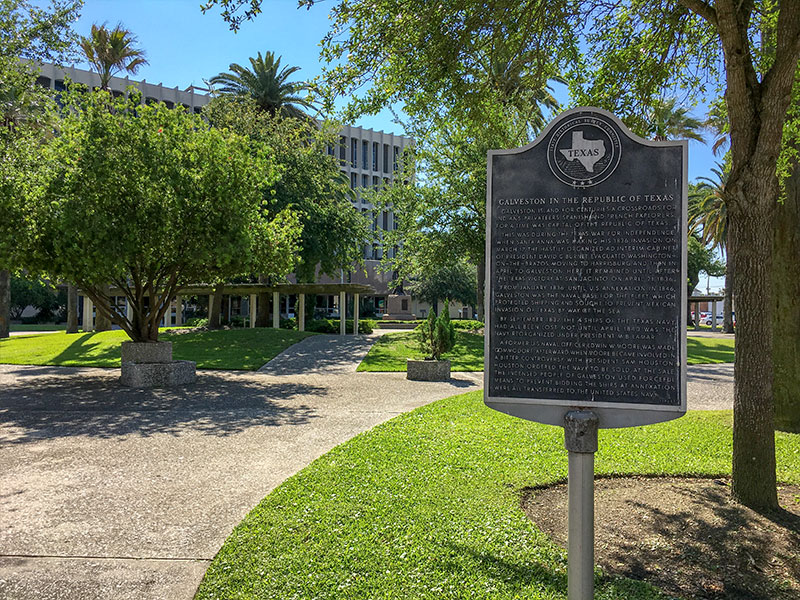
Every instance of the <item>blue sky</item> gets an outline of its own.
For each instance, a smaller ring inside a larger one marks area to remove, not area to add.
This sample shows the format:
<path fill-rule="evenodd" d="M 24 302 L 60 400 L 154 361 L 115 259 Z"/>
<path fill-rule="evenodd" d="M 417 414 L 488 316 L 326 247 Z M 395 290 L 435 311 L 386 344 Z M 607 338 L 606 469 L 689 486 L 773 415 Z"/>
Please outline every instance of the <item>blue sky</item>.
<path fill-rule="evenodd" d="M 320 74 L 319 43 L 329 28 L 328 12 L 329 3 L 322 2 L 310 10 L 298 9 L 296 0 L 264 0 L 262 14 L 255 20 L 244 24 L 238 33 L 232 32 L 216 11 L 203 14 L 199 8 L 200 0 L 86 0 L 82 15 L 75 27 L 77 32 L 85 36 L 93 23 L 122 23 L 138 37 L 140 46 L 146 51 L 149 64 L 140 69 L 135 78 L 183 89 L 193 84 L 203 86 L 203 80 L 227 70 L 230 63 L 235 62 L 246 65 L 249 57 L 271 50 L 282 57 L 282 64 L 300 66 L 297 79 L 309 79 Z M 708 146 L 695 141 L 689 141 L 689 179 L 708 176 L 716 161 Z M 392 122 L 390 113 L 386 111 L 378 115 L 359 119 L 358 125 L 388 132 L 402 133 L 400 126 Z M 711 278 L 711 290 L 723 285 L 721 278 Z M 705 279 L 700 285 L 705 290 Z M 561 101 L 568 101 L 562 94 Z"/>

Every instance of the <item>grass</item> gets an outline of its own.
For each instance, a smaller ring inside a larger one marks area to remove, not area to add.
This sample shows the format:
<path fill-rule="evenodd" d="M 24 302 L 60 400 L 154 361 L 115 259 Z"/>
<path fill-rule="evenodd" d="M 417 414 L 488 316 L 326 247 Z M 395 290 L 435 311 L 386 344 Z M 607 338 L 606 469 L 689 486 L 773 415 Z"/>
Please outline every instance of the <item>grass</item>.
<path fill-rule="evenodd" d="M 735 342 L 734 338 L 713 338 L 695 337 L 687 336 L 687 364 L 696 364 L 727 363 L 734 362 L 734 348 Z"/>
<path fill-rule="evenodd" d="M 10 326 L 10 331 L 15 332 L 23 332 L 54 331 L 61 331 L 66 330 L 66 323 L 58 324 L 48 323 L 42 324 L 20 324 L 12 323 Z"/>
<path fill-rule="evenodd" d="M 374 371 L 391 372 L 406 371 L 406 358 L 421 358 L 422 355 L 418 348 L 414 331 L 386 333 L 373 346 L 358 368 L 358 371 Z M 687 337 L 687 364 L 698 364 L 734 362 L 734 338 L 709 338 Z M 484 367 L 484 338 L 480 335 L 457 331 L 456 346 L 452 352 L 443 357 L 451 359 L 451 371 L 482 371 Z"/>
<path fill-rule="evenodd" d="M 566 480 L 567 460 L 561 429 L 519 420 L 485 408 L 479 391 L 446 399 L 400 416 L 332 450 L 270 493 L 235 529 L 212 562 L 199 589 L 198 599 L 272 598 L 359 599 L 363 598 L 456 599 L 566 599 L 566 555 L 526 518 L 519 506 L 522 490 Z M 676 421 L 645 427 L 601 431 L 596 473 L 611 476 L 629 474 L 715 476 L 731 473 L 732 412 L 693 412 Z M 665 597 L 646 583 L 598 577 L 595 599 L 647 600 Z M 776 434 L 779 480 L 800 484 L 800 435 Z"/>
<path fill-rule="evenodd" d="M 256 370 L 289 346 L 312 334 L 305 332 L 266 328 L 190 332 L 176 330 L 163 330 L 159 336 L 160 341 L 173 341 L 173 359 L 196 361 L 199 369 Z M 13 337 L 0 341 L 0 363 L 42 365 L 120 367 L 120 343 L 129 339 L 123 331 L 115 330 L 98 333 L 84 333 L 72 334 L 60 333 Z"/>
<path fill-rule="evenodd" d="M 370 371 L 395 372 L 406 371 L 406 358 L 418 359 L 423 357 L 416 340 L 416 333 L 412 331 L 388 333 L 380 337 L 370 350 L 365 358 L 358 367 L 357 371 Z M 483 371 L 484 340 L 483 336 L 459 331 L 456 335 L 456 344 L 452 351 L 442 357 L 451 360 L 451 371 Z"/>

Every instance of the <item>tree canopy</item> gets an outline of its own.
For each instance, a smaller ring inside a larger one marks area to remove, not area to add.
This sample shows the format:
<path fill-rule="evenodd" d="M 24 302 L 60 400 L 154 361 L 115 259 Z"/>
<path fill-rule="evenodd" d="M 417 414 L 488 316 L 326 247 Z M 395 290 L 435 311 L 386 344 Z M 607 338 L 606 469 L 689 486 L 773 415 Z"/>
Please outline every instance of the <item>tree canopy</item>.
<path fill-rule="evenodd" d="M 367 220 L 352 207 L 349 183 L 341 172 L 335 158 L 327 153 L 327 145 L 339 142 L 329 126 L 317 127 L 313 122 L 283 117 L 258 110 L 254 101 L 233 101 L 227 98 L 217 98 L 205 107 L 203 114 L 213 126 L 225 128 L 247 137 L 254 149 L 270 152 L 276 164 L 276 175 L 262 190 L 273 214 L 289 208 L 297 214 L 303 230 L 299 243 L 296 275 L 300 281 L 314 281 L 317 266 L 322 273 L 334 275 L 341 269 L 349 269 L 363 261 L 362 249 L 371 239 Z"/>
<path fill-rule="evenodd" d="M 159 322 L 181 287 L 191 282 L 212 282 L 254 272 L 284 275 L 292 269 L 300 227 L 291 210 L 272 215 L 262 189 L 277 178 L 277 168 L 267 151 L 254 149 L 246 138 L 207 125 L 200 117 L 160 104 L 140 106 L 140 96 L 131 92 L 129 97 L 114 99 L 108 92 L 70 93 L 60 126 L 60 134 L 47 145 L 36 181 L 28 190 L 23 201 L 11 202 L 13 227 L 1 223 L 4 238 L 14 230 L 20 264 L 33 273 L 44 272 L 54 278 L 75 282 L 113 322 L 123 328 L 134 341 L 157 340 Z M 117 287 L 115 295 L 125 295 L 132 307 L 132 314 L 109 303 L 108 283 Z"/>

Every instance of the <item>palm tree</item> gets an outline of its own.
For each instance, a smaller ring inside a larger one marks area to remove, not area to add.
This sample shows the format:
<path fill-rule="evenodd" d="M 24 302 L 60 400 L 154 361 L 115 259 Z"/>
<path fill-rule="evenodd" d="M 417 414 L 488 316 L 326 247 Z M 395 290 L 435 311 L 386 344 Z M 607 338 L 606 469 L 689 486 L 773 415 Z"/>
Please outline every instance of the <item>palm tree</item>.
<path fill-rule="evenodd" d="M 732 292 L 733 266 L 732 256 L 727 252 L 728 238 L 728 220 L 725 189 L 728 177 L 728 170 L 719 164 L 712 171 L 717 179 L 702 177 L 698 178 L 698 184 L 694 186 L 689 195 L 688 220 L 691 233 L 699 233 L 704 244 L 711 243 L 727 256 L 723 326 L 723 331 L 727 333 L 733 333 L 732 310 Z M 716 319 L 716 314 L 711 317 Z"/>
<path fill-rule="evenodd" d="M 308 83 L 287 81 L 300 67 L 280 67 L 281 57 L 276 58 L 273 52 L 267 51 L 264 56 L 259 52 L 256 58 L 250 58 L 251 70 L 235 63 L 228 65 L 231 72 L 218 74 L 209 80 L 210 85 L 219 85 L 219 93 L 232 96 L 253 98 L 260 109 L 274 116 L 279 115 L 306 119 L 306 114 L 300 107 L 308 109 L 313 107 L 309 101 L 295 94 L 310 89 Z"/>
<path fill-rule="evenodd" d="M 655 141 L 664 141 L 670 139 L 693 139 L 701 142 L 705 142 L 700 132 L 703 127 L 702 122 L 688 115 L 688 110 L 680 107 L 676 108 L 676 98 L 661 100 L 655 102 L 648 117 L 648 133 Z"/>
<path fill-rule="evenodd" d="M 148 64 L 143 50 L 134 47 L 138 40 L 129 30 L 124 29 L 120 22 L 111 30 L 107 29 L 105 22 L 101 27 L 93 23 L 90 37 L 81 37 L 80 45 L 88 61 L 98 72 L 101 82 L 101 89 L 107 90 L 111 78 L 114 74 L 123 70 L 131 74 L 135 74 L 140 66 Z"/>

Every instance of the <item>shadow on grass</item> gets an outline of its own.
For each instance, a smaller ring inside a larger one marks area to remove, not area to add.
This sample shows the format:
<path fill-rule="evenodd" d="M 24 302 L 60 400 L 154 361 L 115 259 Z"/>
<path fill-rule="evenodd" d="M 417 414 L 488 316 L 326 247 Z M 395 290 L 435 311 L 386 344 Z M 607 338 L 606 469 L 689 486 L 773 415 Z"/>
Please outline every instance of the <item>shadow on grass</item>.
<path fill-rule="evenodd" d="M 72 339 L 70 344 L 50 361 L 51 364 L 61 365 L 66 363 L 83 364 L 90 366 L 119 366 L 121 358 L 120 344 L 107 345 L 97 341 L 92 341 L 99 333 L 84 333 L 82 334 L 69 334 Z M 105 346 L 101 351 L 97 348 L 101 346 Z"/>
<path fill-rule="evenodd" d="M 732 339 L 702 338 L 697 338 L 687 337 L 687 353 L 690 364 L 693 362 L 718 363 L 734 362 L 734 348 Z"/>
<path fill-rule="evenodd" d="M 325 388 L 305 384 L 283 383 L 267 383 L 252 376 L 226 376 L 216 373 L 198 373 L 197 383 L 182 388 L 151 390 L 124 388 L 118 382 L 118 371 L 104 373 L 83 371 L 77 376 L 71 368 L 55 374 L 53 368 L 29 378 L 32 373 L 28 372 L 13 385 L 4 385 L 0 391 L 0 424 L 10 427 L 12 432 L 2 440 L 6 443 L 22 443 L 35 440 L 80 436 L 107 438 L 132 434 L 144 436 L 193 432 L 222 437 L 238 433 L 250 428 L 306 424 L 317 416 L 315 410 L 306 404 L 293 404 L 292 399 L 306 395 L 325 395 Z"/>

